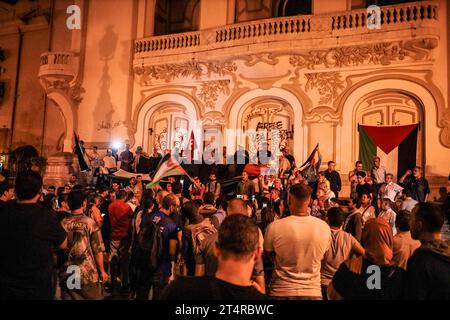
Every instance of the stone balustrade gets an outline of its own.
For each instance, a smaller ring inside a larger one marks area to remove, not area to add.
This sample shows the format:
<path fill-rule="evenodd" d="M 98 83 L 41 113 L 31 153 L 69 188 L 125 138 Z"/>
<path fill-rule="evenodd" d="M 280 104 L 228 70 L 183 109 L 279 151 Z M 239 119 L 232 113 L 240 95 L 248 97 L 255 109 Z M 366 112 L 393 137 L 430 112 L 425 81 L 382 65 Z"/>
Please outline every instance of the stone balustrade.
<path fill-rule="evenodd" d="M 403 30 L 418 29 L 424 24 L 438 28 L 438 4 L 432 1 L 423 1 L 380 7 L 380 29 L 374 29 L 368 28 L 368 23 L 369 16 L 366 9 L 362 9 L 323 15 L 304 15 L 258 20 L 222 26 L 217 28 L 207 29 L 199 31 L 153 37 L 135 40 L 135 64 L 140 59 L 187 53 L 199 52 L 208 50 L 255 44 L 263 42 L 294 41 L 328 37 L 388 32 L 394 30 Z"/>
<path fill-rule="evenodd" d="M 50 76 L 59 76 L 67 78 L 71 80 L 75 77 L 77 68 L 76 68 L 74 56 L 75 58 L 74 52 L 47 52 L 40 55 L 40 64 L 39 77 Z"/>

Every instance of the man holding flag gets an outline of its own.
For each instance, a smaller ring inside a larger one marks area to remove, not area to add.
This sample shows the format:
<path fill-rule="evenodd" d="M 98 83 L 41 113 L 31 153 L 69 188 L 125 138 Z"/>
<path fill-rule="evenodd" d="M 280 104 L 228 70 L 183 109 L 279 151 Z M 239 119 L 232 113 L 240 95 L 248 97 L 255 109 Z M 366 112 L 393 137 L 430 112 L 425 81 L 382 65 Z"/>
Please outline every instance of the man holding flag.
<path fill-rule="evenodd" d="M 313 190 L 315 190 L 317 185 L 317 173 L 319 172 L 321 163 L 322 161 L 322 156 L 319 150 L 319 145 L 318 143 L 308 158 L 303 164 L 300 168 L 301 171 L 303 176 Z M 316 154 L 318 158 L 316 161 Z"/>
<path fill-rule="evenodd" d="M 80 170 L 81 172 L 85 172 L 89 171 L 89 167 L 86 160 L 86 154 L 84 146 L 84 142 L 81 140 L 79 140 L 79 136 L 74 132 L 75 145 L 73 151 L 73 153 L 77 155 L 78 163 L 79 161 Z"/>
<path fill-rule="evenodd" d="M 168 153 L 163 158 L 157 168 L 154 176 L 151 183 L 147 184 L 146 188 L 149 189 L 151 188 L 164 178 L 166 177 L 180 175 L 186 176 L 194 183 L 194 181 L 173 156 L 172 154 Z"/>

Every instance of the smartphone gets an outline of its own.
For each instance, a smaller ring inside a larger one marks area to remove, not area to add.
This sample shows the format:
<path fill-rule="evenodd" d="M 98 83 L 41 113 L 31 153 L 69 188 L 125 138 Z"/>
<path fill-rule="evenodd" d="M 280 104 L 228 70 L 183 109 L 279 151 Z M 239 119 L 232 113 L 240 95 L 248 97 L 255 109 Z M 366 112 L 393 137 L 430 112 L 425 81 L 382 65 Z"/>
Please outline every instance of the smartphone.
<path fill-rule="evenodd" d="M 236 195 L 237 200 L 238 199 L 242 199 L 244 197 L 241 195 Z"/>
<path fill-rule="evenodd" d="M 263 210 L 265 208 L 267 208 L 267 203 L 263 203 L 262 206 Z"/>
<path fill-rule="evenodd" d="M 255 201 L 256 197 L 257 196 L 253 195 L 252 196 L 251 200 L 254 201 Z"/>

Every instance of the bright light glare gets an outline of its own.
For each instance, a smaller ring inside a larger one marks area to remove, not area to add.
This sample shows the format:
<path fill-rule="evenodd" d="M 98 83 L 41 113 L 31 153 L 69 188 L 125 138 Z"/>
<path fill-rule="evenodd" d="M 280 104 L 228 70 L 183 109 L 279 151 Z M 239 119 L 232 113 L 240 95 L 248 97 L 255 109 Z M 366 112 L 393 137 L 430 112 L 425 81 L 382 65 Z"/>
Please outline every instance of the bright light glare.
<path fill-rule="evenodd" d="M 112 147 L 115 149 L 120 149 L 122 145 L 123 144 L 119 141 L 115 141 L 112 143 Z"/>

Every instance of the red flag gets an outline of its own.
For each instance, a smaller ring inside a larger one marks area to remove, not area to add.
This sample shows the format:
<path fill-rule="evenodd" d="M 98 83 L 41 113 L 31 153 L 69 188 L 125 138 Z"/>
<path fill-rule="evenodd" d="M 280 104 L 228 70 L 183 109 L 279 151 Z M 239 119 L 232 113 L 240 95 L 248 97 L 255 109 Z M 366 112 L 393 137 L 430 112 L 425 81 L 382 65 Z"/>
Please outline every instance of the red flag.
<path fill-rule="evenodd" d="M 264 169 L 268 168 L 268 165 L 264 164 L 259 164 L 261 165 L 255 164 L 246 164 L 243 171 L 248 172 L 246 173 L 250 176 L 257 176 L 261 175 L 261 171 Z"/>

